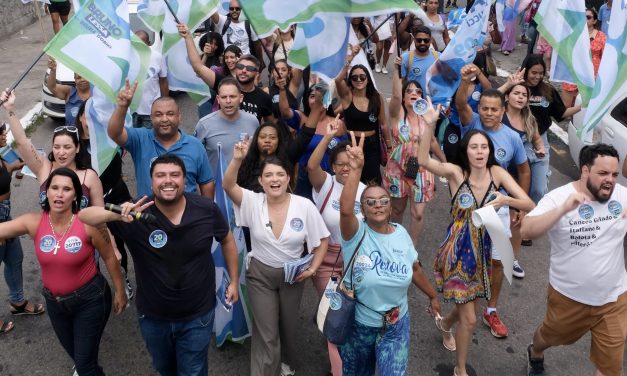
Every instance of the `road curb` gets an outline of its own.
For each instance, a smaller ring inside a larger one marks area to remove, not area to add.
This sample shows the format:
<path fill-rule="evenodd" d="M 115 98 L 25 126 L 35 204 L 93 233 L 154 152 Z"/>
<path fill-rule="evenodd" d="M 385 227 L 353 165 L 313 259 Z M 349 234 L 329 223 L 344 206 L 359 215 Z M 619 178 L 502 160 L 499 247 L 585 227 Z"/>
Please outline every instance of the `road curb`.
<path fill-rule="evenodd" d="M 26 131 L 33 125 L 37 122 L 42 115 L 43 111 L 43 107 L 42 102 L 37 102 L 37 104 L 26 113 L 20 120 L 22 126 Z M 10 131 L 7 135 L 7 144 L 11 144 L 14 140 L 13 136 Z"/>

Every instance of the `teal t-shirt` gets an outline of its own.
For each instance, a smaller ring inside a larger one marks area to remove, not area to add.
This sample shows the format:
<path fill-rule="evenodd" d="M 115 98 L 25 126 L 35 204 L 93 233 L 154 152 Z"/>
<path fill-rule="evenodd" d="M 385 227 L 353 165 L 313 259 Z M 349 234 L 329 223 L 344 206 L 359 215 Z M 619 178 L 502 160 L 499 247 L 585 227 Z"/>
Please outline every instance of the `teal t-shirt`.
<path fill-rule="evenodd" d="M 342 240 L 342 255 L 346 266 L 365 230 L 367 232 L 358 251 L 353 268 L 353 282 L 355 286 L 357 299 L 367 307 L 357 303 L 356 308 L 356 321 L 361 324 L 372 327 L 383 327 L 383 313 L 394 307 L 400 306 L 400 319 L 408 312 L 407 292 L 409 286 L 412 281 L 413 265 L 418 260 L 418 254 L 408 233 L 403 226 L 393 223 L 395 231 L 390 234 L 379 234 L 368 227 L 365 222 L 359 220 L 359 229 L 351 240 Z M 350 286 L 351 270 L 348 270 L 344 280 L 347 286 Z"/>

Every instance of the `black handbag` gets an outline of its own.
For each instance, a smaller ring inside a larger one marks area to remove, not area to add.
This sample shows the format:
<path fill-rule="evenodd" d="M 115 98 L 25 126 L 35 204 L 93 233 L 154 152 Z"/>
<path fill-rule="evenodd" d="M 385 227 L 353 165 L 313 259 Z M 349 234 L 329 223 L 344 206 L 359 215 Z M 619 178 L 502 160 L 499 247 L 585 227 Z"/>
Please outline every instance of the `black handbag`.
<path fill-rule="evenodd" d="M 329 342 L 337 345 L 341 345 L 345 343 L 352 330 L 355 317 L 355 308 L 357 301 L 355 289 L 353 287 L 353 276 L 352 269 L 355 258 L 366 234 L 366 230 L 364 230 L 364 234 L 357 245 L 345 270 L 342 278 L 335 291 L 331 293 L 330 300 L 330 308 L 328 309 L 324 323 L 323 332 Z M 349 289 L 344 283 L 344 279 L 350 267 L 351 269 L 351 284 Z"/>
<path fill-rule="evenodd" d="M 416 157 L 412 156 L 407 159 L 405 166 L 404 176 L 411 179 L 415 179 L 419 171 L 420 166 Z"/>

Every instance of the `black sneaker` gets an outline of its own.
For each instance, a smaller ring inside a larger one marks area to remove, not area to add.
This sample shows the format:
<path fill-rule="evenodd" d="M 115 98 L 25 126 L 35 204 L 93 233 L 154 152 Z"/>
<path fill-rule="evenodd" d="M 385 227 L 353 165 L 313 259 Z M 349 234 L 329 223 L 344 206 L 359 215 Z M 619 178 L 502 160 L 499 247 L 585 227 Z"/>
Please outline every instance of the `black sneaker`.
<path fill-rule="evenodd" d="M 530 344 L 527 349 L 528 371 L 528 376 L 546 376 L 543 363 L 545 358 L 531 358 L 531 349 L 534 344 Z"/>

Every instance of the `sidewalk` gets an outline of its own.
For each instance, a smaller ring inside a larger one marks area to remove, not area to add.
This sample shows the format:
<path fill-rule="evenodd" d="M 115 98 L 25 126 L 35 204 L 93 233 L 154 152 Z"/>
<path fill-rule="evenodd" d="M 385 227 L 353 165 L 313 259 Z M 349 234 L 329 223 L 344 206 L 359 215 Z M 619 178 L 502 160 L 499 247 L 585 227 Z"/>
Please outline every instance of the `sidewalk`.
<path fill-rule="evenodd" d="M 0 41 L 0 64 L 3 68 L 0 72 L 0 88 L 4 90 L 12 85 L 39 54 L 46 45 L 39 22 L 37 21 L 22 30 Z M 42 84 L 47 66 L 47 58 L 45 54 L 22 81 L 15 91 L 17 96 L 16 111 L 19 117 L 22 118 L 41 101 Z M 47 40 L 51 39 L 53 35 L 52 26 L 49 16 L 42 14 L 42 20 Z"/>

